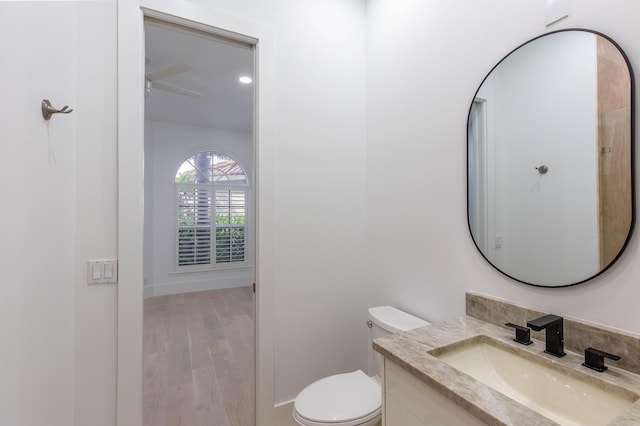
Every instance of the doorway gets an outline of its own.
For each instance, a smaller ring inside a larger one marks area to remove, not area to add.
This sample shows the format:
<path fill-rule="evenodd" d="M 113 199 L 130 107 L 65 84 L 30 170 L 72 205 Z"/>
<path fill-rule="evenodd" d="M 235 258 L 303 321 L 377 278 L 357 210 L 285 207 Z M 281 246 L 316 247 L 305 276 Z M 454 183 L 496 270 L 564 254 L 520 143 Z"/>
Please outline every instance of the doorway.
<path fill-rule="evenodd" d="M 488 201 L 486 196 L 488 181 L 488 150 L 486 138 L 487 127 L 486 122 L 486 114 L 487 100 L 476 98 L 472 103 L 469 114 L 467 134 L 468 176 L 468 208 L 469 228 L 476 244 L 482 253 L 488 253 Z"/>
<path fill-rule="evenodd" d="M 255 301 L 253 296 L 255 228 L 254 117 L 254 45 L 203 31 L 147 17 L 145 21 L 144 196 L 144 240 L 143 271 L 144 290 L 143 349 L 143 424 L 151 426 L 180 424 L 209 425 L 251 425 L 255 424 Z"/>

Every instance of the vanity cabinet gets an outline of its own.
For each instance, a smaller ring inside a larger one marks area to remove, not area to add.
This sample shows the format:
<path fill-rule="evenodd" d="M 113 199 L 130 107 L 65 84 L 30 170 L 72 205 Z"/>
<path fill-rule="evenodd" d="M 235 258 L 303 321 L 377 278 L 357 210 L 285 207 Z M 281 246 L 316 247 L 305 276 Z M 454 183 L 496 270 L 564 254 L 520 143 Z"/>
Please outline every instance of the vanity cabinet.
<path fill-rule="evenodd" d="M 485 426 L 487 425 L 456 404 L 390 360 L 385 358 L 384 365 L 383 426 L 449 426 L 454 425 L 477 426 Z"/>

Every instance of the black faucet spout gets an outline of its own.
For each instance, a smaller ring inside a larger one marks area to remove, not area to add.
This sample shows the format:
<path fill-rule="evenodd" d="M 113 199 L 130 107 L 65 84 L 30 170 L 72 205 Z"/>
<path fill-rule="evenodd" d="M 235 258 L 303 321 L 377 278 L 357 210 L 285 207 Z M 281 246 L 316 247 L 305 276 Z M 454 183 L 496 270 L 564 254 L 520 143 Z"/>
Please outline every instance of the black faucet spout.
<path fill-rule="evenodd" d="M 546 349 L 545 352 L 556 357 L 561 357 L 565 355 L 564 349 L 563 330 L 563 318 L 556 315 L 549 314 L 527 322 L 527 326 L 536 331 L 545 330 Z"/>

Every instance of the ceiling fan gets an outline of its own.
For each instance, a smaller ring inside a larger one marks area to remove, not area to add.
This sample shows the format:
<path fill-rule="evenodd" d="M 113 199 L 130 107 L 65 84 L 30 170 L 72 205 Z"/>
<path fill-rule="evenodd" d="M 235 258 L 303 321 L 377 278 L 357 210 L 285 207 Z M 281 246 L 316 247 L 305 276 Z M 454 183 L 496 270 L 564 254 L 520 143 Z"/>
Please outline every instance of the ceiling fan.
<path fill-rule="evenodd" d="M 194 97 L 200 97 L 205 94 L 187 89 L 166 84 L 157 81 L 175 75 L 190 71 L 192 68 L 185 64 L 178 64 L 167 68 L 152 72 L 147 73 L 145 76 L 145 89 L 148 94 L 154 89 L 164 90 L 182 95 Z"/>

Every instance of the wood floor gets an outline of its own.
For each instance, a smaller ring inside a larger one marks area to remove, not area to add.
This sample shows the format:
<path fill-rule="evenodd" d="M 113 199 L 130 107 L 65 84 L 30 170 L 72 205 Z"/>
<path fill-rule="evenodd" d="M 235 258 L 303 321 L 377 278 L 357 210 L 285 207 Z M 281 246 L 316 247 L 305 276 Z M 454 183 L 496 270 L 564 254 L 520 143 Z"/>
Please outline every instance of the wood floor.
<path fill-rule="evenodd" d="M 145 426 L 254 426 L 254 348 L 251 287 L 236 288 L 147 298 L 144 303 L 144 348 L 143 417 Z"/>

